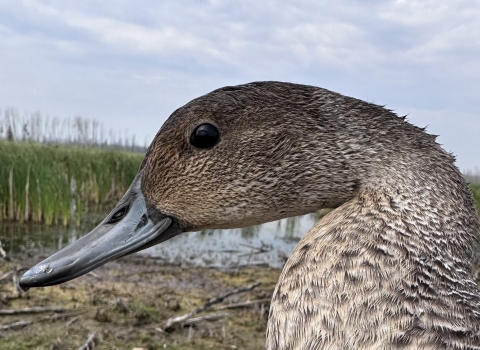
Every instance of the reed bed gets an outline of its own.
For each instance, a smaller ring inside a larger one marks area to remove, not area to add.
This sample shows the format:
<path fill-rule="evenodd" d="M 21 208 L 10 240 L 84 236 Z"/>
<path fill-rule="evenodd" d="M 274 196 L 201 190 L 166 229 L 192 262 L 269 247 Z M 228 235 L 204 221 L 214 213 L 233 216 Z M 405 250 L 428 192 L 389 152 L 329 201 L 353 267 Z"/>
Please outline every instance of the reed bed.
<path fill-rule="evenodd" d="M 127 189 L 137 172 L 143 156 L 139 153 L 133 153 L 115 150 L 103 150 L 93 148 L 42 144 L 27 142 L 10 142 L 6 140 L 0 140 L 0 220 L 5 220 L 21 222 L 37 222 L 49 225 L 56 224 L 68 225 L 73 223 L 79 226 L 82 215 L 86 212 L 98 211 L 103 209 L 108 204 L 119 199 Z"/>

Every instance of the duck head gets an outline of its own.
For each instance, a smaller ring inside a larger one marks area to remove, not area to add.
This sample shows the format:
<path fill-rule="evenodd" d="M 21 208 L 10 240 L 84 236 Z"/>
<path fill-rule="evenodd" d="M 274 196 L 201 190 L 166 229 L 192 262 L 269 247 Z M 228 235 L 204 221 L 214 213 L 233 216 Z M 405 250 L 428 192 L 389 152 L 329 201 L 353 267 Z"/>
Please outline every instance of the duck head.
<path fill-rule="evenodd" d="M 53 285 L 76 278 L 109 261 L 165 241 L 183 232 L 212 228 L 235 228 L 248 226 L 312 212 L 320 208 L 337 206 L 353 196 L 358 187 L 358 174 L 350 159 L 356 155 L 346 137 L 349 127 L 349 105 L 355 105 L 356 100 L 315 87 L 275 82 L 261 82 L 219 89 L 192 101 L 174 112 L 160 129 L 149 148 L 134 181 L 124 196 L 112 211 L 95 229 L 26 272 L 19 283 L 24 288 Z"/>

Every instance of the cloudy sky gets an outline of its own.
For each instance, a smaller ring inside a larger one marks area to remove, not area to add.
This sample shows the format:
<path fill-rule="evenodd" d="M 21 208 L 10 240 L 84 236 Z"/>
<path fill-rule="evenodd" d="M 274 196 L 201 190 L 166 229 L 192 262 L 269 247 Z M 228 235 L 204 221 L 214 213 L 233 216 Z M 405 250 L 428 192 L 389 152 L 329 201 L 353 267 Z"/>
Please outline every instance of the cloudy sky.
<path fill-rule="evenodd" d="M 443 146 L 457 155 L 458 165 L 462 170 L 480 168 L 480 3 L 476 0 L 367 1 L 331 0 L 260 1 L 256 0 L 228 1 L 217 0 L 163 1 L 144 0 L 126 1 L 0 0 L 0 107 L 12 106 L 22 111 L 39 111 L 52 116 L 66 117 L 78 115 L 99 120 L 107 127 L 136 136 L 140 143 L 149 143 L 165 119 L 177 108 L 194 98 L 222 86 L 262 80 L 278 80 L 314 85 L 383 105 L 409 116 L 411 122 L 439 135 Z"/>

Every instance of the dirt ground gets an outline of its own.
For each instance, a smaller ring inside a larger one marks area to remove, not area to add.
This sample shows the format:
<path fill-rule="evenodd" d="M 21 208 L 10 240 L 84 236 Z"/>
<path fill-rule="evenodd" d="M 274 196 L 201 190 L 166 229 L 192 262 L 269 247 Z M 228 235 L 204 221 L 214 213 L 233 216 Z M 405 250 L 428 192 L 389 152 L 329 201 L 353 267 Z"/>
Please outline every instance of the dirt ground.
<path fill-rule="evenodd" d="M 218 306 L 270 298 L 281 270 L 262 267 L 226 271 L 213 269 L 167 266 L 154 259 L 133 255 L 108 264 L 85 276 L 58 286 L 32 289 L 18 297 L 12 297 L 13 285 L 11 277 L 0 281 L 1 310 L 40 307 L 61 307 L 67 310 L 55 313 L 0 315 L 0 327 L 23 321 L 32 323 L 16 329 L 0 330 L 0 350 L 47 349 L 55 350 L 78 349 L 86 342 L 90 334 L 96 332 L 95 349 L 264 349 L 266 325 L 268 313 L 268 300 L 245 308 L 215 310 Z M 230 316 L 214 321 L 201 321 L 191 326 L 178 324 L 164 331 L 165 321 L 171 317 L 184 314 L 204 304 L 210 299 L 240 287 L 244 287 L 257 282 L 262 283 L 250 291 L 233 295 L 193 317 L 224 313 Z M 13 269 L 13 263 L 0 262 L 0 277 Z M 38 259 L 22 263 L 21 266 L 32 266 Z"/>
<path fill-rule="evenodd" d="M 89 335 L 95 332 L 95 350 L 109 349 L 142 350 L 165 349 L 264 349 L 269 301 L 281 270 L 264 267 L 231 270 L 165 265 L 159 260 L 138 255 L 134 255 L 107 264 L 84 276 L 58 286 L 32 289 L 18 297 L 14 295 L 11 272 L 14 266 L 28 267 L 39 261 L 38 257 L 29 261 L 0 262 L 0 350 L 42 349 L 53 350 L 78 349 L 87 342 Z M 229 313 L 228 317 L 213 321 L 203 321 L 190 325 L 179 323 L 165 330 L 165 321 L 172 317 L 185 314 L 204 304 L 211 299 L 231 291 L 257 282 L 261 284 L 252 290 L 231 296 L 192 317 Z M 17 310 L 36 307 L 64 307 L 64 312 L 46 312 L 31 314 L 1 315 L 4 310 Z M 249 307 L 232 309 L 217 309 L 222 306 L 257 300 L 262 301 Z M 18 322 L 31 323 L 6 330 L 1 328 Z M 480 277 L 480 270 L 477 264 L 477 277 Z"/>

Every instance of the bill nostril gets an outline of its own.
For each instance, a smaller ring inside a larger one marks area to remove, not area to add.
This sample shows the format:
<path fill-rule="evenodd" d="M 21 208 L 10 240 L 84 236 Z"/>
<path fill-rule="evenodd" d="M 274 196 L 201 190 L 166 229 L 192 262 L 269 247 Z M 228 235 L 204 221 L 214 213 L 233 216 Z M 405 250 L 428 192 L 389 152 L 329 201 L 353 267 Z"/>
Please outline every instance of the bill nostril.
<path fill-rule="evenodd" d="M 139 223 L 135 229 L 135 231 L 136 231 L 141 228 L 145 226 L 147 224 L 148 220 L 147 216 L 144 214 L 141 218 L 141 219 Z"/>

